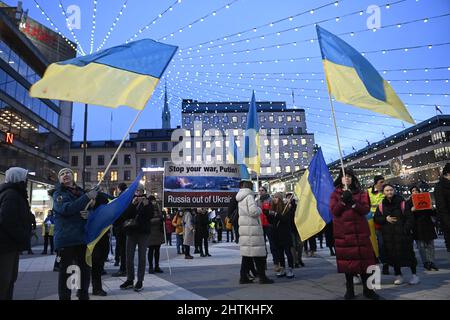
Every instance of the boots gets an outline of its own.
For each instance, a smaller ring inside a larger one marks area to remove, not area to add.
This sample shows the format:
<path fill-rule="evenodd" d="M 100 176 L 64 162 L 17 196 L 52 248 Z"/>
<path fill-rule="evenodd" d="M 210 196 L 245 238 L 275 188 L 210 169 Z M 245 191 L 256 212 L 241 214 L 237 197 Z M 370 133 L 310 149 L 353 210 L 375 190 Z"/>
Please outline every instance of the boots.
<path fill-rule="evenodd" d="M 330 256 L 335 256 L 336 255 L 334 250 L 333 247 L 331 247 L 329 248 L 330 252 Z"/>
<path fill-rule="evenodd" d="M 351 300 L 355 298 L 354 286 L 353 279 L 353 275 L 347 275 L 346 273 L 346 291 L 344 296 L 345 300 Z"/>

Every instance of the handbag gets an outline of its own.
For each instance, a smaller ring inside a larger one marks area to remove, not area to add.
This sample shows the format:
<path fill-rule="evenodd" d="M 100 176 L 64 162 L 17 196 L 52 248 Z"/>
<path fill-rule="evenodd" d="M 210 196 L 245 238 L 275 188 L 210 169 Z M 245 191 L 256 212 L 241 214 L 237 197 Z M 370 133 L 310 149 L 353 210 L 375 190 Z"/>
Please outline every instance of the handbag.
<path fill-rule="evenodd" d="M 128 219 L 124 221 L 123 226 L 123 230 L 126 232 L 134 229 L 137 228 L 138 224 L 138 222 L 137 220 L 139 216 L 139 212 L 138 210 L 140 207 L 141 203 L 139 203 L 136 208 L 137 212 L 136 216 L 133 218 Z"/>

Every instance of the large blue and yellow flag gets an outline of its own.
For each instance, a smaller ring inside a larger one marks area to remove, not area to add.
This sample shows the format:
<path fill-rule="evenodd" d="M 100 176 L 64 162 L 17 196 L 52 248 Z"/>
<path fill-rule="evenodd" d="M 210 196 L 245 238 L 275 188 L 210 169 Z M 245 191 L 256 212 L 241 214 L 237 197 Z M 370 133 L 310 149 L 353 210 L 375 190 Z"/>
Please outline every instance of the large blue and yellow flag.
<path fill-rule="evenodd" d="M 92 266 L 92 253 L 96 244 L 109 229 L 113 223 L 117 220 L 130 204 L 142 177 L 143 173 L 141 172 L 130 186 L 117 198 L 106 204 L 100 205 L 89 213 L 88 220 L 85 226 L 85 233 L 88 250 L 86 252 L 86 261 L 88 265 Z"/>
<path fill-rule="evenodd" d="M 295 187 L 294 192 L 297 198 L 298 202 L 297 208 L 295 214 L 295 224 L 302 241 L 303 241 L 315 235 L 323 229 L 332 219 L 329 207 L 330 197 L 334 189 L 333 181 L 320 148 L 311 161 L 309 166 Z"/>
<path fill-rule="evenodd" d="M 163 73 L 176 51 L 178 47 L 157 42 L 150 39 L 145 39 L 106 49 L 94 54 L 78 57 L 64 61 L 51 64 L 47 69 L 43 78 L 32 86 L 30 90 L 30 96 L 34 97 L 79 102 L 115 108 L 123 105 L 142 110 L 151 96 Z"/>
<path fill-rule="evenodd" d="M 247 166 L 242 162 L 243 159 L 242 154 L 238 149 L 236 143 L 233 138 L 230 144 L 234 144 L 232 148 L 228 148 L 230 155 L 232 164 L 239 164 L 240 168 L 240 178 L 244 180 L 248 180 L 251 178 L 250 177 Z"/>
<path fill-rule="evenodd" d="M 329 93 L 332 94 L 337 101 L 373 111 L 415 124 L 413 119 L 400 99 L 396 94 L 392 88 L 381 76 L 368 60 L 362 56 L 359 52 L 337 36 L 322 28 L 317 25 L 317 31 Z"/>
<path fill-rule="evenodd" d="M 254 91 L 253 91 L 251 100 L 247 116 L 247 127 L 245 132 L 244 155 L 244 161 L 248 168 L 254 172 L 258 175 L 260 174 L 260 154 L 259 131 L 259 124 L 256 105 L 255 96 Z"/>

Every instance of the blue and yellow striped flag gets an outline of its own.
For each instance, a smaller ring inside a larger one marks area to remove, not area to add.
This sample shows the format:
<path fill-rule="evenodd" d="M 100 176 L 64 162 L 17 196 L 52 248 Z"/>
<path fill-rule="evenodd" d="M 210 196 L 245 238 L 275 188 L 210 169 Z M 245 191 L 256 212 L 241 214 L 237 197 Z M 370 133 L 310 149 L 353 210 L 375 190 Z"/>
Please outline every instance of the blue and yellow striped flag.
<path fill-rule="evenodd" d="M 385 81 L 369 61 L 365 58 L 356 50 L 344 41 L 328 31 L 318 26 L 316 26 L 329 93 L 333 95 L 336 100 L 343 103 L 366 109 L 415 124 L 415 122 L 400 99 L 389 84 Z"/>
<path fill-rule="evenodd" d="M 295 187 L 294 192 L 297 198 L 298 202 L 297 208 L 295 214 L 295 224 L 302 241 L 306 240 L 320 232 L 332 219 L 329 207 L 330 198 L 334 188 L 333 181 L 323 157 L 322 151 L 320 148 L 311 161 L 309 166 Z"/>
<path fill-rule="evenodd" d="M 88 220 L 85 226 L 85 233 L 87 246 L 86 257 L 86 261 L 88 265 L 92 266 L 92 255 L 95 245 L 108 230 L 111 226 L 129 206 L 133 198 L 135 191 L 139 184 L 143 174 L 142 171 L 130 186 L 117 198 L 106 204 L 100 205 L 89 213 Z"/>
<path fill-rule="evenodd" d="M 247 166 L 243 163 L 242 162 L 242 154 L 238 149 L 236 143 L 233 138 L 231 142 L 232 145 L 233 143 L 233 148 L 228 148 L 231 159 L 232 164 L 239 164 L 240 170 L 240 179 L 247 180 L 251 179 L 250 178 L 250 177 Z"/>
<path fill-rule="evenodd" d="M 176 51 L 178 47 L 157 42 L 150 39 L 145 39 L 106 49 L 94 54 L 79 57 L 51 64 L 47 69 L 43 78 L 32 86 L 30 90 L 30 96 L 40 98 L 63 100 L 86 103 L 115 108 L 124 105 L 135 109 L 142 110 L 151 96 L 163 73 Z"/>
<path fill-rule="evenodd" d="M 244 161 L 248 168 L 253 171 L 258 175 L 260 174 L 260 155 L 259 130 L 259 125 L 256 104 L 254 91 L 253 91 L 251 100 L 247 116 L 247 127 L 245 133 L 244 157 Z"/>

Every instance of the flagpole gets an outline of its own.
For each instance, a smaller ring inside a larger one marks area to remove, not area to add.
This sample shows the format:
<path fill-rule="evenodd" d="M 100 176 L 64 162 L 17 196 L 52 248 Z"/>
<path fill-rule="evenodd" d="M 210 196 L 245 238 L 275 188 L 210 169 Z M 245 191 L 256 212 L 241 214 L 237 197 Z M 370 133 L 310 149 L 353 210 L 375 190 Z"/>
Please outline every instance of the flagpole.
<path fill-rule="evenodd" d="M 339 153 L 341 165 L 342 173 L 343 173 L 343 177 L 345 177 L 345 171 L 342 153 L 341 147 L 338 130 L 336 120 L 335 114 L 333 101 L 332 100 L 330 92 L 328 92 L 329 100 L 330 103 L 332 116 L 335 130 L 337 142 Z M 344 189 L 347 190 L 347 184 L 344 184 Z"/>
<path fill-rule="evenodd" d="M 166 220 L 166 216 L 164 216 L 163 227 L 165 243 L 167 259 L 168 260 L 169 274 L 172 275 L 172 272 L 170 264 L 170 259 L 168 251 L 168 244 L 166 230 L 165 226 Z M 167 213 L 166 213 L 167 215 L 169 214 Z"/>
<path fill-rule="evenodd" d="M 144 109 L 141 109 L 136 115 L 133 121 L 127 130 L 120 143 L 118 147 L 112 157 L 105 170 L 103 175 L 101 176 L 97 186 L 100 186 L 108 172 L 113 162 L 120 150 L 130 132 L 139 118 L 142 113 Z"/>
<path fill-rule="evenodd" d="M 87 131 L 88 111 L 88 105 L 86 102 L 84 112 L 84 128 L 83 147 L 83 157 L 82 186 L 83 190 L 85 190 L 86 176 L 86 167 L 87 147 Z"/>

